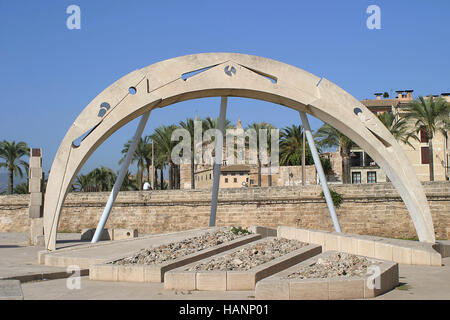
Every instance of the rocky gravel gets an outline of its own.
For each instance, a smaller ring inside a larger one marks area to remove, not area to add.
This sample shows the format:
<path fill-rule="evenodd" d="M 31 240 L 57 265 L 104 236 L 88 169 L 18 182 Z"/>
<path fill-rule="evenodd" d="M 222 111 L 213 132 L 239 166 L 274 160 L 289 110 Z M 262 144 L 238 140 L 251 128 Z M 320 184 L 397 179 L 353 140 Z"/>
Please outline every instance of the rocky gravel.
<path fill-rule="evenodd" d="M 350 277 L 357 276 L 362 277 L 366 276 L 368 267 L 374 265 L 380 264 L 380 262 L 374 261 L 363 257 L 345 253 L 338 252 L 328 256 L 319 258 L 317 261 L 309 265 L 300 267 L 297 271 L 292 273 L 285 277 L 287 279 L 301 279 L 320 278 L 343 277 Z"/>
<path fill-rule="evenodd" d="M 248 270 L 289 253 L 307 245 L 308 244 L 295 240 L 290 240 L 282 238 L 273 238 L 266 241 L 262 241 L 245 247 L 237 251 L 213 259 L 202 263 L 197 264 L 187 269 L 190 271 L 214 271 Z"/>
<path fill-rule="evenodd" d="M 236 234 L 231 232 L 231 228 L 226 227 L 194 237 L 188 238 L 182 241 L 161 245 L 157 247 L 147 249 L 143 249 L 132 256 L 115 261 L 113 264 L 123 265 L 136 264 L 143 264 L 148 265 L 155 264 L 159 264 L 179 258 L 223 243 L 228 242 L 247 235 L 247 233 L 240 232 Z"/>

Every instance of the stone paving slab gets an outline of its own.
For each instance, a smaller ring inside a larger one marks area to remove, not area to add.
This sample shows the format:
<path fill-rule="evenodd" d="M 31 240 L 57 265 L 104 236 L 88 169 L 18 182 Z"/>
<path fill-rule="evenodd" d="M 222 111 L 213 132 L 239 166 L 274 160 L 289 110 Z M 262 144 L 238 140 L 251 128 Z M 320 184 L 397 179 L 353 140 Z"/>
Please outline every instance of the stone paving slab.
<path fill-rule="evenodd" d="M 279 226 L 277 230 L 277 236 L 289 239 L 295 239 L 300 241 L 318 244 L 324 247 L 324 251 L 333 250 L 385 260 L 388 260 L 403 264 L 434 266 L 442 266 L 442 256 L 439 251 L 439 244 L 434 244 L 407 240 L 386 238 L 374 236 L 361 235 L 313 230 L 299 228 L 286 226 Z"/>
<path fill-rule="evenodd" d="M 188 271 L 189 268 L 200 263 L 206 263 L 210 260 L 241 250 L 243 248 L 253 245 L 252 243 L 245 246 L 219 254 L 168 272 L 164 276 L 164 288 L 168 290 L 202 290 L 227 291 L 254 290 L 256 283 L 260 280 L 271 275 L 287 268 L 322 252 L 322 248 L 318 245 L 310 244 L 294 251 L 251 269 L 244 271 Z M 266 238 L 257 242 L 266 241 Z"/>
<path fill-rule="evenodd" d="M 39 264 L 36 258 L 39 251 L 42 251 L 43 247 L 35 246 L 29 246 L 27 242 L 22 241 L 28 238 L 28 233 L 0 233 L 0 280 L 16 279 L 22 282 L 46 279 L 51 279 L 63 277 L 67 277 L 66 271 L 66 267 L 59 267 L 47 266 Z M 57 248 L 65 248 L 74 246 L 85 243 L 79 241 L 79 234 L 73 234 L 63 233 L 58 235 Z"/>
<path fill-rule="evenodd" d="M 136 264 L 122 265 L 112 264 L 112 262 L 128 257 L 129 253 L 125 256 L 108 261 L 104 263 L 91 265 L 89 275 L 90 280 L 111 281 L 144 282 L 164 282 L 164 274 L 170 270 L 192 263 L 217 254 L 252 242 L 261 239 L 261 234 L 251 234 L 221 244 L 216 246 L 199 251 L 164 263 L 151 265 Z"/>
<path fill-rule="evenodd" d="M 320 258 L 325 258 L 336 253 L 336 251 L 328 251 L 302 262 L 260 281 L 256 284 L 255 293 L 256 299 L 269 300 L 332 300 L 372 298 L 391 290 L 399 284 L 399 277 L 398 264 L 393 262 L 373 259 L 381 264 L 376 265 L 380 268 L 380 279 L 371 282 L 375 287 L 369 287 L 368 282 L 369 275 L 362 277 L 353 276 L 348 278 L 344 276 L 327 278 L 294 279 L 285 279 L 288 275 L 294 273 L 302 267 L 315 263 Z"/>
<path fill-rule="evenodd" d="M 18 280 L 0 280 L 0 300 L 23 300 L 23 294 L 20 281 Z"/>

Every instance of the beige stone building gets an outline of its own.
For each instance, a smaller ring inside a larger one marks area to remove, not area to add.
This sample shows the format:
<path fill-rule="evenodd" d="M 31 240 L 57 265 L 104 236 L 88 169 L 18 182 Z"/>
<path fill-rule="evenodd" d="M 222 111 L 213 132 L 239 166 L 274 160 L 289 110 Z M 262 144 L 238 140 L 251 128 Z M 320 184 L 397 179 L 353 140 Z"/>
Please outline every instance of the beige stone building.
<path fill-rule="evenodd" d="M 225 165 L 221 166 L 220 185 L 221 188 L 238 188 L 243 187 L 249 183 L 250 177 L 250 167 L 247 165 Z M 213 167 L 208 167 L 198 171 L 194 173 L 195 181 L 195 185 L 197 189 L 212 188 L 213 182 Z M 189 188 L 191 186 L 189 181 Z"/>
<path fill-rule="evenodd" d="M 351 149 L 351 179 L 352 183 L 369 183 L 386 182 L 388 179 L 385 174 L 363 149 L 357 148 Z M 409 105 L 413 99 L 413 90 L 398 90 L 396 98 L 390 99 L 383 99 L 381 93 L 376 93 L 376 99 L 368 99 L 360 101 L 375 114 L 380 114 L 386 112 L 390 112 L 398 118 L 405 116 L 405 107 Z M 429 181 L 429 156 L 428 141 L 423 131 L 419 136 L 419 141 L 412 139 L 410 140 L 412 147 L 406 144 L 402 143 L 401 144 L 414 168 L 418 177 L 422 181 Z M 435 181 L 442 181 L 449 180 L 449 161 L 450 159 L 448 149 L 449 145 L 448 132 L 445 136 L 442 132 L 438 132 L 433 138 L 434 176 Z M 450 93 L 442 93 L 440 96 L 450 102 Z"/>
<path fill-rule="evenodd" d="M 220 184 L 220 188 L 231 188 L 254 187 L 258 187 L 258 165 L 249 163 L 249 152 L 246 148 L 245 153 L 245 164 L 227 164 L 225 159 L 221 167 Z M 302 184 L 302 173 L 301 166 L 278 166 L 274 172 L 270 172 L 271 180 L 269 177 L 269 167 L 261 167 L 261 187 L 274 186 L 294 186 Z M 203 164 L 201 165 L 195 165 L 194 169 L 195 189 L 201 189 L 212 188 L 213 182 L 213 165 Z M 182 164 L 180 168 L 180 177 L 181 181 L 180 185 L 182 189 L 191 189 L 191 168 L 190 164 Z M 305 167 L 305 184 L 316 184 L 318 180 L 316 170 L 314 165 L 310 165 Z M 242 129 L 242 122 L 238 119 L 234 129 Z M 224 145 L 223 154 L 223 158 L 226 159 L 226 150 Z"/>

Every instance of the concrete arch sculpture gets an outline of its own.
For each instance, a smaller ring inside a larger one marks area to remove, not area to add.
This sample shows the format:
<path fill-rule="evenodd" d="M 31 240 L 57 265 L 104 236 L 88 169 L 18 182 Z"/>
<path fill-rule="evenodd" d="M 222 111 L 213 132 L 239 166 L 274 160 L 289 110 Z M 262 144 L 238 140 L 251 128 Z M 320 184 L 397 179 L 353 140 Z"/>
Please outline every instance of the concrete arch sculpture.
<path fill-rule="evenodd" d="M 219 96 L 236 96 L 263 100 L 311 114 L 341 131 L 366 151 L 379 165 L 385 171 L 405 203 L 414 225 L 420 241 L 435 243 L 435 237 L 431 214 L 422 186 L 402 148 L 379 120 L 363 105 L 355 98 L 339 87 L 327 80 L 290 65 L 270 59 L 250 55 L 233 53 L 203 53 L 169 59 L 132 72 L 112 84 L 91 101 L 74 122 L 66 134 L 58 150 L 52 165 L 48 181 L 44 206 L 44 228 L 46 248 L 54 251 L 56 242 L 56 233 L 62 206 L 68 191 L 78 171 L 97 147 L 119 128 L 148 111 L 182 101 L 197 98 Z"/>

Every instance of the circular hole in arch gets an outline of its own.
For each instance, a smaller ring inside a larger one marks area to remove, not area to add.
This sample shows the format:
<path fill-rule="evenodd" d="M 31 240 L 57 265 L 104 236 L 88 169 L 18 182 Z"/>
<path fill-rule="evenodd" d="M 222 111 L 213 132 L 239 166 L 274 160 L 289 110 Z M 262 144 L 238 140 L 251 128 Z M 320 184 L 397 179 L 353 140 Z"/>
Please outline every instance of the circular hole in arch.
<path fill-rule="evenodd" d="M 134 95 L 138 92 L 137 91 L 135 87 L 130 87 L 128 91 L 129 91 L 130 94 Z"/>
<path fill-rule="evenodd" d="M 354 111 L 355 115 L 359 115 L 358 114 L 363 112 L 362 109 L 361 109 L 357 107 L 353 109 L 355 110 Z"/>

